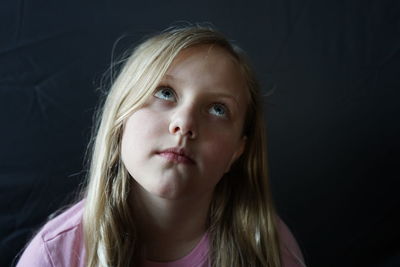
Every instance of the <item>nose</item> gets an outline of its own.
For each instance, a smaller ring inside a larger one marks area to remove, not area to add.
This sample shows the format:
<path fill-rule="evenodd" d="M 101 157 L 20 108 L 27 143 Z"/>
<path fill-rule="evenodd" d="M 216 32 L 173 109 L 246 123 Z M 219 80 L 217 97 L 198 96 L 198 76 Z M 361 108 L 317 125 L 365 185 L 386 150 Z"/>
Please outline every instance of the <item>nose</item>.
<path fill-rule="evenodd" d="M 190 139 L 194 139 L 197 137 L 196 120 L 195 115 L 195 111 L 193 107 L 181 107 L 176 110 L 172 116 L 171 119 L 169 126 L 169 132 L 174 135 L 179 135 L 184 136 Z"/>

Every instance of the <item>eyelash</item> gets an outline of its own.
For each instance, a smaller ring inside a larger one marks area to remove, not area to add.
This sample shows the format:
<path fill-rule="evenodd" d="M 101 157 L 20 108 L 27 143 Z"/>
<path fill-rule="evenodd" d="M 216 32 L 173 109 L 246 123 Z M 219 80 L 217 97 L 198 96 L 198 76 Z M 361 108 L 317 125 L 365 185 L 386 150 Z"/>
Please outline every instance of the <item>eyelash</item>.
<path fill-rule="evenodd" d="M 156 90 L 154 94 L 153 93 L 154 97 L 158 98 L 162 100 L 168 101 L 175 102 L 177 97 L 175 92 L 174 89 L 169 86 L 159 86 Z M 217 106 L 221 108 L 222 106 L 224 114 L 222 115 L 215 115 L 213 116 L 224 118 L 228 118 L 230 114 L 230 111 L 226 104 L 225 104 L 221 102 L 216 102 L 211 104 L 209 109 L 208 110 L 208 111 L 214 107 Z M 166 91 L 170 92 L 170 96 L 176 98 L 173 100 L 167 99 L 167 98 L 158 94 L 161 93 L 161 94 Z"/>

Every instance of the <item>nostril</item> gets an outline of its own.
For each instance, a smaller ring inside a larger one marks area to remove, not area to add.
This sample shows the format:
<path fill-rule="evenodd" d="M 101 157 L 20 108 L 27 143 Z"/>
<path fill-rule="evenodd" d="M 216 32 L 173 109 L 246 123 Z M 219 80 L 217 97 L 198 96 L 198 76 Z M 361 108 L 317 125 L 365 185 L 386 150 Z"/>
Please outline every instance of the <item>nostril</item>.
<path fill-rule="evenodd" d="M 188 131 L 188 134 L 189 138 L 194 139 L 196 137 L 194 132 L 192 131 Z"/>

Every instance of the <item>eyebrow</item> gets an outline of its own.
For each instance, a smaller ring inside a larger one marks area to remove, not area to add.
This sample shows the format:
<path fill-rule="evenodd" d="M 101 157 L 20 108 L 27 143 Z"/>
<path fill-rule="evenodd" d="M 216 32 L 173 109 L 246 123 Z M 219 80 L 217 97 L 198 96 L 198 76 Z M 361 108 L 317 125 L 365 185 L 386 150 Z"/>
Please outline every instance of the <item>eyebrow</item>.
<path fill-rule="evenodd" d="M 225 98 L 233 100 L 233 101 L 239 109 L 239 104 L 236 98 L 232 95 L 224 93 L 216 92 L 212 92 L 208 94 L 218 97 Z"/>
<path fill-rule="evenodd" d="M 168 74 L 166 74 L 161 78 L 161 82 L 163 80 L 180 80 L 178 79 L 172 75 Z"/>

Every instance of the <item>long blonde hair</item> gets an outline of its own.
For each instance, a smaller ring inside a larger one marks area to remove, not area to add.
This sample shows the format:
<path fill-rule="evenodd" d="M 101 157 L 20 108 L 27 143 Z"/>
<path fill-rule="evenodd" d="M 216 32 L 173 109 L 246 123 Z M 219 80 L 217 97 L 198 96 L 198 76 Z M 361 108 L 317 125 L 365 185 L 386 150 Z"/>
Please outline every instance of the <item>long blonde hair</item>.
<path fill-rule="evenodd" d="M 151 95 L 170 65 L 179 52 L 186 48 L 203 44 L 213 44 L 222 47 L 235 58 L 245 78 L 250 97 L 243 134 L 247 136 L 247 144 L 243 154 L 216 186 L 208 217 L 208 228 L 210 239 L 210 259 L 212 266 L 265 266 L 276 267 L 281 266 L 279 243 L 276 229 L 275 214 L 269 187 L 266 154 L 264 125 L 261 101 L 260 88 L 242 51 L 228 41 L 223 35 L 212 28 L 197 25 L 171 28 L 148 39 L 137 47 L 127 60 L 113 84 L 102 109 L 92 150 L 88 185 L 85 192 L 85 205 L 83 223 L 87 266 L 125 266 L 140 265 L 141 253 L 140 237 L 136 230 L 132 204 L 129 200 L 132 180 L 121 161 L 121 140 L 124 123 L 131 114 L 142 105 L 147 98 Z"/>

